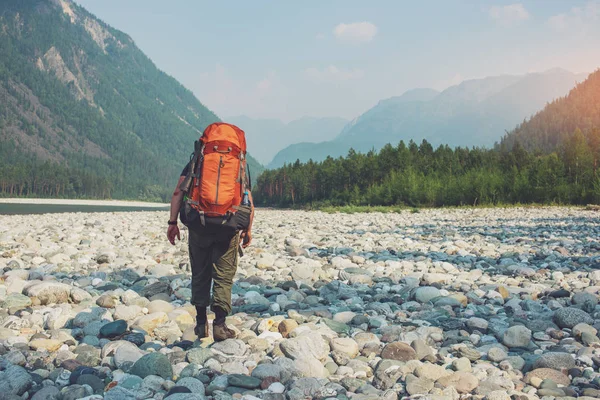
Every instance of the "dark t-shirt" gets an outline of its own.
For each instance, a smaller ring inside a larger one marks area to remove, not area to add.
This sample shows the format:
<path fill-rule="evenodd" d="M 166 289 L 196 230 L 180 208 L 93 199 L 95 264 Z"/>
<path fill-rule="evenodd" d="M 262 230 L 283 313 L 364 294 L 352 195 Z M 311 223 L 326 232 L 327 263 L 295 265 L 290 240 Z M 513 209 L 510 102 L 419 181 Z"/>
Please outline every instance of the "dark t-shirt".
<path fill-rule="evenodd" d="M 189 162 L 184 168 L 181 173 L 181 176 L 187 176 L 187 175 L 189 171 Z"/>

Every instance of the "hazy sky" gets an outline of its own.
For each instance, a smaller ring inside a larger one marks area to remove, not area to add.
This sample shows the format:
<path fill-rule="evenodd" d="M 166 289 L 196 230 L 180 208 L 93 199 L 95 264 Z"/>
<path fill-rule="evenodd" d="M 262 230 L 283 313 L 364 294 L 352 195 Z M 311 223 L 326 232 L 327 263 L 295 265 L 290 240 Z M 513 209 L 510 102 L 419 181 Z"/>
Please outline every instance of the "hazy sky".
<path fill-rule="evenodd" d="M 106 0 L 75 0 L 112 26 L 129 34 L 140 48 L 162 69 L 193 91 L 202 102 L 222 117 L 237 115 L 288 120 L 304 116 L 340 116 L 353 119 L 381 100 L 418 87 L 429 87 L 441 90 L 462 80 L 502 74 L 520 74 L 560 67 L 576 72 L 591 72 L 600 67 L 600 0 L 588 0 L 484 1 L 318 0 L 300 2 L 292 1 Z"/>

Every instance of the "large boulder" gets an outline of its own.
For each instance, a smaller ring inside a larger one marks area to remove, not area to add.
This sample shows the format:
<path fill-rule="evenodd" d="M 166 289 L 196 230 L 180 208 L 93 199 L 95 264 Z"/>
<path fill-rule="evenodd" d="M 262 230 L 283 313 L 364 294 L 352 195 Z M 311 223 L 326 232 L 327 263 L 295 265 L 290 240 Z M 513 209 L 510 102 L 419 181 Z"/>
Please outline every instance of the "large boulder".
<path fill-rule="evenodd" d="M 578 324 L 583 323 L 593 325 L 595 321 L 588 313 L 578 308 L 570 307 L 557 309 L 553 317 L 555 323 L 561 328 L 567 328 L 571 329 Z"/>
<path fill-rule="evenodd" d="M 71 286 L 57 282 L 46 281 L 44 282 L 35 283 L 23 289 L 23 294 L 31 298 L 37 298 L 42 305 L 53 304 L 66 303 L 70 300 Z"/>
<path fill-rule="evenodd" d="M 538 368 L 528 372 L 525 376 L 524 382 L 530 384 L 533 377 L 538 378 L 543 381 L 544 380 L 551 380 L 556 384 L 566 386 L 570 385 L 571 381 L 569 377 L 561 372 L 550 368 Z"/>
<path fill-rule="evenodd" d="M 531 330 L 524 326 L 520 325 L 516 325 L 509 328 L 504 332 L 503 339 L 503 344 L 510 348 L 519 347 L 523 348 L 528 346 L 531 340 L 532 334 Z"/>
<path fill-rule="evenodd" d="M 15 395 L 20 396 L 26 392 L 33 385 L 33 379 L 31 376 L 22 366 L 10 365 L 2 372 L 0 372 L 0 399 L 2 395 Z"/>
<path fill-rule="evenodd" d="M 386 345 L 383 349 L 380 356 L 384 359 L 388 359 L 406 362 L 406 361 L 413 360 L 417 359 L 416 352 L 412 347 L 405 343 L 401 342 L 393 342 Z"/>
<path fill-rule="evenodd" d="M 478 386 L 479 382 L 478 378 L 472 374 L 467 372 L 455 372 L 454 374 L 443 377 L 438 380 L 438 383 L 445 387 L 454 387 L 457 392 L 465 394 L 471 392 Z"/>
<path fill-rule="evenodd" d="M 158 312 L 154 313 L 148 314 L 141 317 L 135 322 L 134 326 L 142 329 L 151 335 L 155 329 L 160 325 L 167 322 L 169 320 L 168 315 L 164 312 Z"/>
<path fill-rule="evenodd" d="M 150 353 L 137 360 L 131 369 L 130 374 L 138 376 L 142 378 L 152 375 L 160 376 L 164 379 L 172 379 L 173 371 L 170 361 L 164 354 L 158 353 Z"/>
<path fill-rule="evenodd" d="M 305 333 L 297 337 L 281 342 L 280 347 L 284 354 L 288 357 L 295 360 L 309 356 L 319 360 L 324 360 L 329 355 L 330 347 L 328 342 L 317 332 L 308 332 L 310 333 Z"/>

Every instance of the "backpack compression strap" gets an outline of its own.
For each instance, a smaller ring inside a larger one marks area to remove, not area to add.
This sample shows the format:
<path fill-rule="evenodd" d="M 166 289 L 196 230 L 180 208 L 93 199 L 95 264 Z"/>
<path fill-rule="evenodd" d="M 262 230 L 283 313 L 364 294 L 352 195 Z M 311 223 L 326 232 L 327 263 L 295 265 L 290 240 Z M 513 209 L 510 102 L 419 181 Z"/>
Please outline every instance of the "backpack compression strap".
<path fill-rule="evenodd" d="M 204 150 L 204 154 L 218 153 L 230 155 L 234 157 L 238 157 L 242 154 L 242 150 L 236 145 L 230 142 L 226 141 L 214 141 L 206 143 Z"/>

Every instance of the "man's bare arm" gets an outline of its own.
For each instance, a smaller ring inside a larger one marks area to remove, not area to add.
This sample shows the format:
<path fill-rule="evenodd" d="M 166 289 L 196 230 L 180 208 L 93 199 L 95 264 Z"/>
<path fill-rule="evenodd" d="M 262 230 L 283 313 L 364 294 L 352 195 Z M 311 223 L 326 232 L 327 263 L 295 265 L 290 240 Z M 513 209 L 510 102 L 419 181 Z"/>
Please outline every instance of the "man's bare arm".
<path fill-rule="evenodd" d="M 186 178 L 182 176 L 179 180 L 171 199 L 170 210 L 170 216 L 169 221 L 175 221 L 175 224 L 171 225 L 171 224 L 168 225 L 167 236 L 170 243 L 174 245 L 176 236 L 180 241 L 180 234 L 177 222 L 179 212 L 183 199 L 183 192 L 179 188 L 182 181 Z"/>
<path fill-rule="evenodd" d="M 241 235 L 242 241 L 242 246 L 243 248 L 247 248 L 251 243 L 252 239 L 252 228 L 254 217 L 254 210 L 255 212 L 254 204 L 251 192 L 249 191 L 248 191 L 250 203 L 251 205 L 251 211 L 249 223 L 248 228 L 244 231 L 243 231 Z"/>
<path fill-rule="evenodd" d="M 255 209 L 252 195 L 251 191 L 248 191 L 251 208 L 251 213 L 250 220 L 248 228 L 248 231 L 251 231 L 253 222 Z"/>
<path fill-rule="evenodd" d="M 178 217 L 179 212 L 183 199 L 184 194 L 179 188 L 185 177 L 181 176 L 173 193 L 170 206 L 170 221 L 176 221 Z"/>

